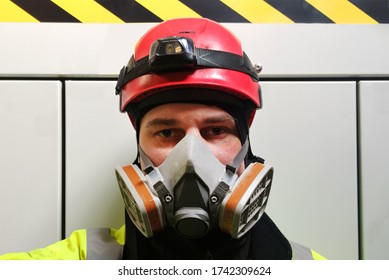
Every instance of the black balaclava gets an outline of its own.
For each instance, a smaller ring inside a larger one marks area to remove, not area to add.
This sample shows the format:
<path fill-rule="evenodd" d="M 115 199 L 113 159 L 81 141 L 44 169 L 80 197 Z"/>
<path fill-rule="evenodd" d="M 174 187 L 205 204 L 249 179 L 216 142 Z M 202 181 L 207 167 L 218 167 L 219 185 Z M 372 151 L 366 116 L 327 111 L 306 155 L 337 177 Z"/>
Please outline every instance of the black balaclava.
<path fill-rule="evenodd" d="M 125 258 L 156 259 L 162 258 L 169 259 L 202 259 L 206 258 L 225 259 L 245 259 L 249 256 L 250 240 L 251 234 L 247 234 L 238 239 L 234 239 L 228 234 L 224 233 L 218 228 L 210 230 L 205 236 L 197 239 L 187 239 L 180 236 L 173 229 L 169 227 L 149 238 L 145 238 L 136 228 L 126 213 L 126 243 L 124 255 Z M 220 91 L 205 89 L 194 89 L 177 89 L 161 92 L 145 98 L 140 102 L 129 108 L 129 115 L 133 119 L 136 130 L 137 143 L 139 146 L 139 130 L 140 122 L 144 115 L 151 109 L 163 104 L 172 103 L 196 103 L 219 107 L 227 112 L 235 119 L 240 140 L 242 145 L 249 136 L 249 119 L 254 108 L 249 106 L 250 102 L 246 102 L 231 95 Z M 246 166 L 252 162 L 257 162 L 264 163 L 263 159 L 253 155 L 250 146 L 244 162 Z M 137 158 L 134 163 L 139 164 Z"/>
<path fill-rule="evenodd" d="M 243 144 L 249 136 L 249 120 L 254 109 L 255 111 L 257 107 L 253 107 L 252 102 L 240 99 L 231 94 L 212 89 L 200 88 L 179 88 L 156 93 L 144 98 L 140 102 L 131 104 L 127 108 L 127 112 L 134 121 L 136 132 L 137 145 L 139 145 L 139 134 L 140 122 L 144 115 L 150 110 L 160 105 L 170 103 L 196 103 L 219 107 L 231 115 L 235 119 L 238 132 L 241 143 Z M 246 166 L 252 162 L 257 162 L 264 163 L 263 159 L 254 155 L 251 150 L 251 146 L 249 143 L 249 150 L 244 162 Z"/>

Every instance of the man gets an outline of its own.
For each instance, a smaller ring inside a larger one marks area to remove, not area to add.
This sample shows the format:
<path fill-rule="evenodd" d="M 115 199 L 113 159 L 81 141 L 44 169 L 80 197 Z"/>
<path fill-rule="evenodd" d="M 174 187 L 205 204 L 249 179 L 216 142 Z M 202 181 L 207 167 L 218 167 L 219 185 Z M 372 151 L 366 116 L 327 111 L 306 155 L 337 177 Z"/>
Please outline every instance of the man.
<path fill-rule="evenodd" d="M 120 109 L 128 114 L 136 131 L 138 148 L 138 157 L 133 164 L 115 169 L 126 207 L 126 224 L 118 231 L 107 229 L 78 230 L 68 238 L 50 246 L 27 253 L 9 254 L 2 258 L 69 259 L 300 259 L 317 259 L 322 257 L 309 249 L 287 240 L 264 211 L 270 191 L 273 169 L 265 165 L 262 159 L 253 155 L 250 148 L 249 129 L 256 110 L 262 106 L 258 74 L 260 67 L 253 66 L 242 48 L 239 40 L 220 24 L 206 19 L 177 19 L 164 22 L 149 30 L 137 43 L 134 55 L 120 73 L 116 89 L 120 97 Z"/>

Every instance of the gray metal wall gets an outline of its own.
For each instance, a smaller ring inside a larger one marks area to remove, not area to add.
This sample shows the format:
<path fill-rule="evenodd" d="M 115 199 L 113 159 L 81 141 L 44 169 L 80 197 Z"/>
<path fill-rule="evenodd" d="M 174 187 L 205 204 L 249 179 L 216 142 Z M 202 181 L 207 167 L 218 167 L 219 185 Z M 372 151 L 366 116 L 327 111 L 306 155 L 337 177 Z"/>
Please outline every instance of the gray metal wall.
<path fill-rule="evenodd" d="M 240 38 L 252 61 L 263 63 L 262 79 L 264 108 L 258 112 L 250 134 L 254 152 L 264 158 L 275 167 L 275 177 L 268 207 L 268 212 L 288 238 L 309 246 L 331 259 L 389 259 L 389 244 L 386 239 L 389 234 L 389 209 L 385 200 L 389 194 L 387 169 L 389 154 L 387 146 L 389 131 L 386 124 L 389 120 L 389 112 L 386 105 L 389 101 L 389 25 L 350 25 L 302 24 L 286 25 L 227 24 Z M 0 253 L 31 249 L 47 245 L 78 228 L 102 226 L 119 227 L 123 222 L 123 207 L 112 171 L 116 165 L 132 162 L 136 154 L 134 134 L 126 115 L 118 113 L 118 101 L 114 94 L 115 76 L 130 57 L 136 40 L 153 24 L 11 24 L 1 23 L 0 29 L 0 126 L 2 134 L 0 141 L 0 222 L 3 230 L 0 241 Z"/>

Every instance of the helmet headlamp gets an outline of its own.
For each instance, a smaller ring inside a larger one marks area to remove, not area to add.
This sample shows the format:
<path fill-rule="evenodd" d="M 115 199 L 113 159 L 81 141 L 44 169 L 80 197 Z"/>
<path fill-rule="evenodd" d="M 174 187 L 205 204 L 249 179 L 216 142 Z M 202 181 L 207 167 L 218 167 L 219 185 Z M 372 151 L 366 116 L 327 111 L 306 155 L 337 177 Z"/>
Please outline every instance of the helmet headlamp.
<path fill-rule="evenodd" d="M 149 64 L 152 71 L 156 72 L 175 69 L 193 68 L 196 62 L 196 58 L 194 52 L 194 46 L 193 42 L 190 38 L 180 37 L 170 37 L 166 38 L 163 38 L 156 41 L 152 44 L 150 48 L 149 59 Z"/>
<path fill-rule="evenodd" d="M 120 94 L 123 87 L 129 82 L 139 77 L 147 74 L 165 72 L 172 72 L 180 70 L 185 70 L 197 68 L 220 68 L 238 71 L 249 75 L 254 81 L 259 82 L 258 70 L 253 66 L 247 55 L 243 52 L 242 56 L 233 53 L 215 50 L 199 48 L 195 47 L 191 38 L 173 36 L 160 39 L 151 44 L 148 56 L 142 58 L 135 62 L 134 56 L 132 56 L 127 66 L 123 67 L 120 73 L 116 87 L 116 94 Z"/>

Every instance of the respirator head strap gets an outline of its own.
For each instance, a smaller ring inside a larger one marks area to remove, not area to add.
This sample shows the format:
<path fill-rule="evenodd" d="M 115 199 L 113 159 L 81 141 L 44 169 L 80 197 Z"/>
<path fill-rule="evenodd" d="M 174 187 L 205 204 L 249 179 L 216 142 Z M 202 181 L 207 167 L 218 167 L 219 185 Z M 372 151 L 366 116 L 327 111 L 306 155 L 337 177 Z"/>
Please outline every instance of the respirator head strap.
<path fill-rule="evenodd" d="M 232 184 L 236 181 L 238 176 L 237 172 L 239 168 L 243 162 L 247 154 L 249 147 L 249 141 L 247 137 L 243 145 L 238 153 L 235 157 L 232 163 L 226 165 L 226 171 L 219 183 L 215 189 L 210 195 L 209 202 L 209 209 L 211 214 L 210 218 L 212 222 L 217 223 L 218 219 L 218 209 L 221 201 L 222 201 L 226 194 L 230 189 Z"/>
<path fill-rule="evenodd" d="M 164 179 L 158 170 L 151 161 L 139 145 L 139 155 L 142 160 L 144 165 L 146 166 L 143 171 L 145 174 L 146 178 L 149 182 L 149 184 L 154 190 L 159 198 L 161 203 L 167 214 L 166 216 L 170 223 L 174 221 L 173 217 L 174 207 L 174 197 L 168 189 L 163 182 Z"/>
<path fill-rule="evenodd" d="M 237 155 L 235 157 L 231 164 L 227 164 L 226 167 L 226 169 L 231 171 L 235 174 L 243 162 L 248 152 L 249 148 L 249 140 L 247 136 L 246 139 Z"/>

